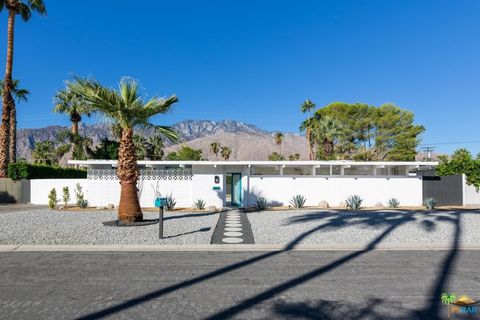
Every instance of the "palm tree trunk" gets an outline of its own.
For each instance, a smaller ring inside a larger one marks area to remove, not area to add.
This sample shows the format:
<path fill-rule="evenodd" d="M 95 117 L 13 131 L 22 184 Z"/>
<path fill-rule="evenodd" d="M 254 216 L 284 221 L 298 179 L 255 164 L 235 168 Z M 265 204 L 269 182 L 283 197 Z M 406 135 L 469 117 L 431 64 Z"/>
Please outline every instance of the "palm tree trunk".
<path fill-rule="evenodd" d="M 133 142 L 133 129 L 129 128 L 130 129 L 123 129 L 121 135 L 118 162 L 117 174 L 120 180 L 121 188 L 121 193 L 118 214 L 118 219 L 123 222 L 128 222 L 141 221 L 143 217 L 139 202 L 136 184 L 138 177 L 138 169 L 134 143 Z"/>
<path fill-rule="evenodd" d="M 11 105 L 10 113 L 10 117 L 9 122 L 10 120 L 9 133 L 9 161 L 12 162 L 16 162 L 16 137 L 17 139 L 16 130 L 17 123 L 16 118 L 16 109 L 14 104 Z"/>
<path fill-rule="evenodd" d="M 72 121 L 71 127 L 71 131 L 74 136 L 77 136 L 78 134 L 78 121 Z"/>
<path fill-rule="evenodd" d="M 12 76 L 13 56 L 14 34 L 15 12 L 9 9 L 8 24 L 8 35 L 7 46 L 6 67 L 4 83 L 4 88 L 2 100 L 3 105 L 2 114 L 2 122 L 0 126 L 0 177 L 7 177 L 7 166 L 9 161 L 10 139 L 10 116 L 11 108 L 14 107 L 14 102 L 11 91 L 12 91 Z"/>

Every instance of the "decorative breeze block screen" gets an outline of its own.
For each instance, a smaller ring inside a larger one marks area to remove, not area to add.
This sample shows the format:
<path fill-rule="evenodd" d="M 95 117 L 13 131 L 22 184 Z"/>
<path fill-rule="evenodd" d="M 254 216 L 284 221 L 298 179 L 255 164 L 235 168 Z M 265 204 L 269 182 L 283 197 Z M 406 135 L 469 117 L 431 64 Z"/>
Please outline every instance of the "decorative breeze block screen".
<path fill-rule="evenodd" d="M 188 169 L 178 168 L 180 169 L 140 169 L 139 172 L 140 174 L 139 179 L 144 180 L 191 180 L 193 175 L 192 170 Z M 88 169 L 87 174 L 87 179 L 96 180 L 118 180 L 116 169 Z"/>

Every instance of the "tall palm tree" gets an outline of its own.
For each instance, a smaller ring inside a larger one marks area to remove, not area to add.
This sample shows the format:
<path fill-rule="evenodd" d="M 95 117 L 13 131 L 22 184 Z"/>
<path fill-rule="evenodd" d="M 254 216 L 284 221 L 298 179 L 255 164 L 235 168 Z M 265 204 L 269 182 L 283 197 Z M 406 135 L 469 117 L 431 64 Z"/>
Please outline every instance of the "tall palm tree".
<path fill-rule="evenodd" d="M 281 156 L 281 146 L 284 140 L 284 134 L 280 132 L 276 132 L 274 136 L 274 142 L 279 148 L 279 153 Z"/>
<path fill-rule="evenodd" d="M 170 127 L 152 125 L 151 121 L 154 116 L 167 113 L 178 100 L 177 96 L 171 96 L 165 99 L 153 98 L 145 102 L 140 95 L 137 81 L 125 78 L 120 81 L 118 90 L 107 88 L 95 81 L 82 79 L 77 79 L 71 86 L 72 91 L 80 95 L 90 104 L 92 111 L 102 113 L 106 121 L 110 121 L 119 125 L 122 129 L 121 133 L 117 172 L 121 187 L 120 202 L 118 208 L 118 219 L 123 222 L 142 221 L 143 215 L 140 206 L 136 185 L 139 173 L 133 137 L 135 129 L 153 127 L 166 138 L 174 141 L 178 141 L 178 133 Z"/>
<path fill-rule="evenodd" d="M 68 81 L 66 84 L 66 88 L 58 91 L 54 98 L 54 107 L 53 111 L 57 113 L 67 114 L 70 118 L 71 124 L 71 131 L 73 135 L 78 135 L 78 128 L 79 124 L 82 120 L 82 115 L 90 116 L 90 111 L 88 103 L 85 101 L 83 101 L 81 96 L 73 92 L 70 88 L 70 84 Z"/>
<path fill-rule="evenodd" d="M 218 154 L 220 150 L 221 146 L 219 142 L 212 142 L 210 145 L 210 151 L 215 155 L 215 159 L 218 159 Z"/>
<path fill-rule="evenodd" d="M 302 124 L 300 128 L 301 131 L 306 131 L 307 147 L 308 145 L 309 155 L 309 160 L 313 160 L 314 159 L 313 152 L 312 130 L 313 122 L 311 116 L 311 112 L 316 106 L 316 104 L 312 101 L 308 99 L 304 101 L 300 107 L 300 111 L 303 113 L 308 113 L 308 117 L 307 118 Z"/>
<path fill-rule="evenodd" d="M 67 130 L 63 130 L 58 132 L 56 138 L 59 145 L 56 149 L 57 158 L 60 160 L 64 155 L 71 151 L 72 153 L 72 159 L 77 160 L 84 160 L 88 158 L 93 142 L 91 138 L 85 137 L 78 134 L 74 134 Z"/>
<path fill-rule="evenodd" d="M 53 141 L 46 140 L 46 141 L 37 142 L 32 153 L 32 157 L 34 164 L 53 165 L 58 164 L 58 158 L 54 146 Z"/>
<path fill-rule="evenodd" d="M 15 121 L 10 121 L 9 130 L 9 135 L 10 139 L 9 144 L 9 158 L 12 162 L 16 161 L 16 121 L 15 110 L 13 110 L 13 114 L 11 111 L 11 116 L 13 116 Z M 11 93 L 14 99 L 18 103 L 22 101 L 25 102 L 29 99 L 26 97 L 30 94 L 29 90 L 20 88 L 20 81 L 15 78 L 12 82 L 12 89 Z M 0 94 L 3 98 L 4 84 L 4 80 L 0 80 Z"/>
<path fill-rule="evenodd" d="M 230 148 L 226 146 L 221 146 L 221 150 L 220 152 L 222 159 L 226 161 L 227 160 L 230 158 L 232 152 L 231 148 Z"/>
<path fill-rule="evenodd" d="M 32 11 L 36 11 L 41 14 L 46 14 L 46 8 L 42 0 L 0 0 L 0 12 L 4 9 L 8 10 L 7 42 L 6 66 L 3 87 L 2 101 L 3 105 L 2 112 L 2 121 L 0 127 L 0 177 L 6 177 L 8 161 L 16 161 L 16 117 L 15 102 L 12 95 L 13 87 L 13 82 L 12 78 L 13 68 L 14 44 L 14 31 L 16 15 L 20 15 L 24 21 L 28 21 L 31 17 Z M 13 138 L 11 133 L 13 129 Z M 12 159 L 10 155 L 13 155 Z"/>

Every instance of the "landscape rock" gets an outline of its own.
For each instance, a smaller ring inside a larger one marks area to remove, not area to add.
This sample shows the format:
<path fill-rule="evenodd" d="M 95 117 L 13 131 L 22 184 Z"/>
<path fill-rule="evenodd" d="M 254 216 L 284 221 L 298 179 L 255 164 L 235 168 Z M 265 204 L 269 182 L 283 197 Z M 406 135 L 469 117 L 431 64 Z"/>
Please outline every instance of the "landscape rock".
<path fill-rule="evenodd" d="M 385 208 L 383 204 L 381 202 L 377 202 L 374 206 L 375 209 L 381 209 Z"/>
<path fill-rule="evenodd" d="M 341 201 L 338 206 L 340 207 L 338 208 L 344 209 L 348 208 L 347 207 L 346 203 L 343 201 Z"/>
<path fill-rule="evenodd" d="M 328 202 L 324 201 L 321 201 L 318 206 L 322 209 L 328 209 L 329 207 L 329 206 Z"/>
<path fill-rule="evenodd" d="M 105 210 L 108 208 L 104 206 L 97 206 L 96 209 L 99 210 Z"/>
<path fill-rule="evenodd" d="M 107 207 L 109 210 L 113 210 L 115 208 L 114 204 L 108 204 Z"/>
<path fill-rule="evenodd" d="M 212 211 L 213 212 L 217 211 L 217 208 L 214 206 L 210 206 L 205 209 L 208 211 Z"/>

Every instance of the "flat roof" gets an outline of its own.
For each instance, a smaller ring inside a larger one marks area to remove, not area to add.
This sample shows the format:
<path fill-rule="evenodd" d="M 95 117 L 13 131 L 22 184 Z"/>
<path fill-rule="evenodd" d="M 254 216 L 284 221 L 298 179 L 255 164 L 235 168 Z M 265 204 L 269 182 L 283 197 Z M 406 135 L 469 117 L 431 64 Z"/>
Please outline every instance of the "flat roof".
<path fill-rule="evenodd" d="M 351 165 L 358 166 L 437 166 L 439 162 L 409 161 L 358 161 L 342 160 L 320 161 L 315 160 L 307 161 L 163 161 L 137 160 L 138 165 L 147 165 L 151 166 L 160 165 L 172 166 L 187 165 L 209 166 L 213 165 L 220 166 L 277 166 L 281 165 L 286 166 L 321 166 L 338 165 L 347 166 Z M 117 160 L 68 160 L 68 164 L 84 166 L 107 165 L 115 166 L 117 164 Z"/>

